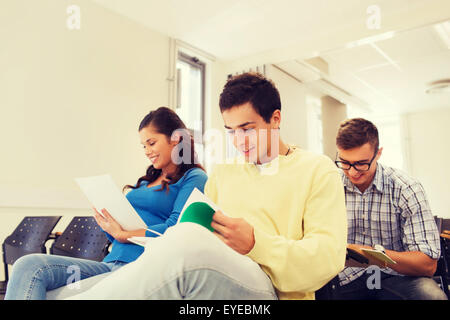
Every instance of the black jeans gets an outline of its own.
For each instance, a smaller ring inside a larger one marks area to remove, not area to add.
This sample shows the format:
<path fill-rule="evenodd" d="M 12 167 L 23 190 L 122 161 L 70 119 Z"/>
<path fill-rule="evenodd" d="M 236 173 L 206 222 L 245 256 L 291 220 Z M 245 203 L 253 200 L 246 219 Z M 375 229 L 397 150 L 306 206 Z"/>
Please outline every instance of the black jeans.
<path fill-rule="evenodd" d="M 341 285 L 338 291 L 337 299 L 344 300 L 447 300 L 447 297 L 432 278 L 426 277 L 398 276 L 387 274 L 383 272 L 379 272 L 380 280 L 377 284 L 373 274 L 366 272 L 360 277 L 345 285 Z"/>

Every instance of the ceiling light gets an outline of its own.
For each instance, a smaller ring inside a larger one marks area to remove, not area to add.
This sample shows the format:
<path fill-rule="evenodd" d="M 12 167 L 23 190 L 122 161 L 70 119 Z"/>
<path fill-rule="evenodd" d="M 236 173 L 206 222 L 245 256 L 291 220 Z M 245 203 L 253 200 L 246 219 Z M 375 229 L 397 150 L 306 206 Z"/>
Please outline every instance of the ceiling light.
<path fill-rule="evenodd" d="M 364 45 L 386 40 L 390 39 L 394 37 L 395 33 L 394 31 L 389 31 L 391 32 L 388 32 L 369 37 L 348 43 L 344 46 L 347 48 L 352 48 Z"/>
<path fill-rule="evenodd" d="M 441 39 L 449 50 L 450 48 L 450 21 L 446 21 L 448 22 L 441 23 L 434 26 L 434 28 Z"/>
<path fill-rule="evenodd" d="M 450 79 L 444 79 L 440 80 L 429 83 L 427 88 L 425 91 L 426 93 L 431 94 L 442 94 L 444 93 L 449 94 L 450 92 Z"/>

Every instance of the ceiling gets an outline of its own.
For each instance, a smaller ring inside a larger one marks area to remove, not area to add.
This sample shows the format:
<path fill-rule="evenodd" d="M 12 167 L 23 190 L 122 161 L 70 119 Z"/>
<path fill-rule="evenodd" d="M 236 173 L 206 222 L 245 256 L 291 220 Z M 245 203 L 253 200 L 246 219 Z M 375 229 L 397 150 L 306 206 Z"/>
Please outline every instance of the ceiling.
<path fill-rule="evenodd" d="M 244 63 L 257 61 L 256 56 L 266 52 L 275 52 L 276 55 L 262 54 L 263 63 L 274 63 L 280 68 L 291 74 L 299 73 L 298 78 L 304 82 L 349 104 L 363 106 L 369 109 L 401 113 L 430 108 L 449 107 L 450 95 L 425 94 L 426 84 L 432 81 L 450 77 L 450 49 L 444 38 L 450 38 L 450 25 L 438 32 L 432 24 L 450 19 L 450 0 L 377 0 L 383 23 L 381 30 L 367 32 L 368 7 L 374 4 L 373 0 L 229 0 L 225 1 L 213 0 L 91 0 L 152 29 L 201 49 L 220 60 Z M 305 70 L 312 66 L 305 60 L 305 52 L 315 51 L 316 56 L 321 58 L 328 67 L 328 72 L 321 72 L 315 69 L 304 80 Z"/>
<path fill-rule="evenodd" d="M 325 81 L 334 85 L 329 94 L 345 103 L 365 107 L 372 111 L 383 113 L 401 113 L 412 112 L 426 109 L 450 107 L 450 93 L 434 94 L 429 94 L 425 92 L 431 82 L 443 79 L 450 79 L 450 20 L 446 22 L 388 35 L 385 39 L 377 39 L 350 44 L 341 48 L 318 53 L 318 57 L 324 60 L 327 69 L 318 70 L 306 60 L 294 60 L 277 64 L 277 66 L 308 85 L 322 91 L 321 81 Z"/>
<path fill-rule="evenodd" d="M 345 88 L 352 88 L 352 83 L 359 82 L 359 86 L 364 87 L 363 91 L 358 91 L 360 98 L 369 102 L 374 107 L 394 109 L 404 112 L 424 109 L 428 107 L 450 107 L 450 94 L 426 94 L 427 84 L 440 79 L 450 78 L 450 21 L 444 24 L 448 40 L 441 38 L 434 25 L 398 34 L 391 38 L 353 48 L 324 53 L 323 57 L 336 72 L 332 75 L 331 79 Z"/>
<path fill-rule="evenodd" d="M 368 7 L 373 5 L 373 0 L 347 0 L 343 1 L 327 0 L 188 0 L 92 0 L 98 4 L 140 23 L 152 29 L 180 40 L 211 54 L 222 60 L 231 60 L 278 48 L 309 41 L 329 35 L 330 31 L 349 30 L 354 24 L 365 29 Z M 381 14 L 386 17 L 386 22 L 391 15 L 406 14 L 410 11 L 427 3 L 441 3 L 443 0 L 376 0 L 381 9 Z"/>

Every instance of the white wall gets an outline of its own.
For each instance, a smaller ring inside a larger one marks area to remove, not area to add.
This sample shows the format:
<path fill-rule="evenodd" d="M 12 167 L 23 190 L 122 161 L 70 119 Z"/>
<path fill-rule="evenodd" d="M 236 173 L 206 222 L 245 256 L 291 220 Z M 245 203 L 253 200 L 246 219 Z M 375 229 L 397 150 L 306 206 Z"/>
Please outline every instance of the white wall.
<path fill-rule="evenodd" d="M 281 120 L 280 133 L 284 142 L 296 145 L 306 150 L 308 145 L 308 140 L 307 136 L 308 132 L 307 121 L 306 90 L 304 86 L 298 81 L 279 69 L 271 65 L 267 65 L 266 70 L 266 76 L 273 81 L 279 92 L 282 106 L 281 111 L 282 118 Z"/>
<path fill-rule="evenodd" d="M 211 89 L 210 96 L 211 100 L 210 107 L 206 112 L 208 128 L 218 129 L 224 131 L 224 125 L 219 106 L 220 95 L 225 85 L 227 80 L 228 70 L 226 64 L 220 61 L 215 61 L 212 66 L 211 75 Z"/>
<path fill-rule="evenodd" d="M 146 160 L 141 151 L 137 129 L 140 121 L 147 112 L 168 102 L 168 37 L 147 29 L 88 1 L 77 1 L 81 9 L 81 30 L 70 31 L 66 27 L 68 1 L 50 0 L 35 2 L 13 0 L 2 4 L 2 10 L 10 11 L 15 15 L 16 21 L 0 21 L 2 42 L 0 64 L 0 104 L 2 116 L 0 120 L 0 136 L 2 148 L 0 183 L 0 206 L 63 207 L 75 208 L 84 207 L 85 203 L 72 177 L 110 172 L 120 185 L 132 182 L 145 168 Z M 23 11 L 23 18 L 18 12 Z"/>
<path fill-rule="evenodd" d="M 409 169 L 411 175 L 419 179 L 423 185 L 427 194 L 433 214 L 446 218 L 450 218 L 450 206 L 448 201 L 450 194 L 450 167 L 449 163 L 450 155 L 450 149 L 449 145 L 450 137 L 450 107 L 436 110 L 413 113 L 404 116 L 405 128 L 405 135 L 408 143 L 407 147 L 408 151 Z"/>
<path fill-rule="evenodd" d="M 0 3 L 0 142 L 1 149 L 0 166 L 0 243 L 11 232 L 25 215 L 65 215 L 58 228 L 60 232 L 73 215 L 91 215 L 88 203 L 74 182 L 73 177 L 110 173 L 120 187 L 128 183 L 134 183 L 145 171 L 148 161 L 143 154 L 137 130 L 140 121 L 150 110 L 168 103 L 169 38 L 85 0 L 72 1 L 56 0 L 7 0 Z M 66 27 L 67 7 L 75 2 L 81 9 L 81 30 L 70 30 Z"/>
<path fill-rule="evenodd" d="M 337 100 L 329 96 L 324 96 L 321 100 L 322 105 L 323 139 L 323 148 L 324 154 L 331 158 L 333 160 L 335 160 L 337 148 L 336 147 L 336 138 L 338 131 L 340 123 L 347 118 L 347 106 L 343 104 Z"/>

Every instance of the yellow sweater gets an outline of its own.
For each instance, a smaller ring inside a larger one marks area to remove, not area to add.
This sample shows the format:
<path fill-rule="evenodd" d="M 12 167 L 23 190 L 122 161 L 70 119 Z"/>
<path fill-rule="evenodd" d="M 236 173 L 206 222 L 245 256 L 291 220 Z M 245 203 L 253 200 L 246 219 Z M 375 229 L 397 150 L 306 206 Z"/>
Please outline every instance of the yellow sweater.
<path fill-rule="evenodd" d="M 236 159 L 234 163 L 216 165 L 205 186 L 205 192 L 228 216 L 243 218 L 254 227 L 255 246 L 248 254 L 270 277 L 280 299 L 314 299 L 314 293 L 343 269 L 345 261 L 347 234 L 347 220 L 344 191 L 338 170 L 329 158 L 299 149 L 295 147 L 293 152 L 287 156 L 280 156 L 265 166 L 258 166 Z"/>

